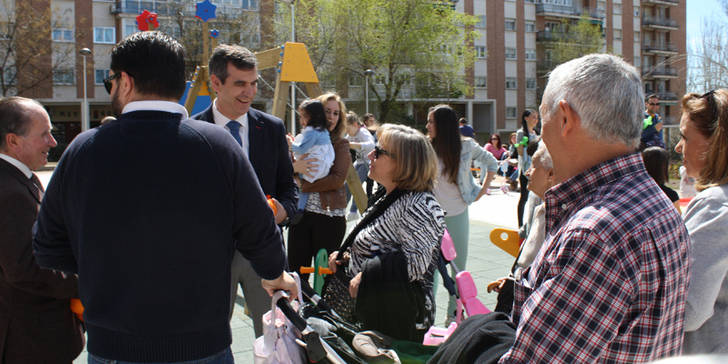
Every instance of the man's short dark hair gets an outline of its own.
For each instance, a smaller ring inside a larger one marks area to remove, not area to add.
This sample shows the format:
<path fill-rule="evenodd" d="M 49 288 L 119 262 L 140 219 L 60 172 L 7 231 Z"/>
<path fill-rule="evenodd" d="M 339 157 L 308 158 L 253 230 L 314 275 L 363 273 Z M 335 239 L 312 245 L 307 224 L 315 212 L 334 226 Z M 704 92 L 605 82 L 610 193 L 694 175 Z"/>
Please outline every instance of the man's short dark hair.
<path fill-rule="evenodd" d="M 370 119 L 370 118 L 374 118 L 374 115 L 371 113 L 365 113 L 362 118 L 363 121 L 366 121 Z"/>
<path fill-rule="evenodd" d="M 462 124 L 468 124 L 468 122 L 466 118 L 462 117 L 459 119 L 459 123 Z"/>
<path fill-rule="evenodd" d="M 27 107 L 22 104 L 29 103 L 33 103 L 43 107 L 37 100 L 16 96 L 0 99 L 0 150 L 5 150 L 5 141 L 6 135 L 11 133 L 22 136 L 27 134 L 31 120 L 26 112 Z"/>
<path fill-rule="evenodd" d="M 235 68 L 242 70 L 250 70 L 257 67 L 257 60 L 255 54 L 246 48 L 238 45 L 232 45 L 222 44 L 215 48 L 209 61 L 209 71 L 211 75 L 215 75 L 224 84 L 228 76 L 227 65 L 230 61 Z"/>
<path fill-rule="evenodd" d="M 645 98 L 645 102 L 647 102 L 651 99 L 655 98 L 659 100 L 659 96 L 658 95 L 653 93 L 654 94 L 650 94 Z"/>
<path fill-rule="evenodd" d="M 181 44 L 171 37 L 159 31 L 146 31 L 132 34 L 117 44 L 112 51 L 110 68 L 116 73 L 124 71 L 134 79 L 135 89 L 138 93 L 176 99 L 181 98 L 185 88 L 185 73 L 184 50 Z"/>

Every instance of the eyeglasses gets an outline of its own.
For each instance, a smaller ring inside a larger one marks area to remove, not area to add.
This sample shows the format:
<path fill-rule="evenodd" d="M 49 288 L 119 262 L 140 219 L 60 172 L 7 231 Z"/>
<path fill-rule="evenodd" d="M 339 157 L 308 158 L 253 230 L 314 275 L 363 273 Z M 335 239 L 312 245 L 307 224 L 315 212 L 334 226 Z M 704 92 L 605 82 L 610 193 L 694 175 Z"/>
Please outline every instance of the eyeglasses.
<path fill-rule="evenodd" d="M 649 102 L 648 105 L 652 106 L 656 106 L 660 104 L 658 103 Z"/>
<path fill-rule="evenodd" d="M 715 94 L 715 90 L 712 90 L 699 97 L 706 99 L 706 102 L 711 111 L 713 118 L 712 116 L 712 121 L 715 121 L 718 117 L 718 110 L 716 106 L 714 94 Z"/>
<path fill-rule="evenodd" d="M 108 94 L 109 93 L 110 94 L 113 84 L 112 86 L 112 82 L 113 80 L 120 77 L 121 73 L 116 73 L 112 75 L 111 75 L 103 80 L 103 83 L 105 88 Z"/>
<path fill-rule="evenodd" d="M 375 146 L 374 151 L 374 155 L 375 159 L 377 159 L 382 155 L 386 155 L 392 157 L 392 154 L 378 146 Z"/>

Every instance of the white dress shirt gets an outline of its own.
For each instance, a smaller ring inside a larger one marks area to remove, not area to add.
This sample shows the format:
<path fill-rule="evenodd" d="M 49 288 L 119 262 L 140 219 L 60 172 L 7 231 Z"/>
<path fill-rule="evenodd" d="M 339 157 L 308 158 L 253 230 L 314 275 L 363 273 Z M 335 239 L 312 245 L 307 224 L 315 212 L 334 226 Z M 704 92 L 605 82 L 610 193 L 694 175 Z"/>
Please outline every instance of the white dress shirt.
<path fill-rule="evenodd" d="M 1 158 L 11 164 L 17 168 L 29 179 L 32 177 L 32 171 L 25 164 L 18 160 L 6 154 L 0 153 L 0 158 Z"/>
<path fill-rule="evenodd" d="M 135 111 L 147 110 L 154 111 L 160 111 L 172 113 L 177 113 L 182 115 L 182 119 L 188 119 L 189 117 L 187 110 L 181 105 L 177 103 L 169 101 L 157 100 L 146 100 L 142 101 L 136 101 L 130 102 L 122 109 L 122 114 Z"/>
<path fill-rule="evenodd" d="M 218 109 L 216 104 L 217 98 L 213 102 L 212 112 L 213 110 L 214 121 L 216 125 L 224 127 L 230 133 L 230 129 L 225 125 L 231 121 L 237 121 L 241 126 L 239 130 L 240 137 L 242 142 L 242 148 L 245 156 L 247 157 L 249 154 L 249 148 L 248 129 L 249 125 L 248 118 L 248 112 L 242 115 L 236 119 L 232 120 L 223 115 Z"/>

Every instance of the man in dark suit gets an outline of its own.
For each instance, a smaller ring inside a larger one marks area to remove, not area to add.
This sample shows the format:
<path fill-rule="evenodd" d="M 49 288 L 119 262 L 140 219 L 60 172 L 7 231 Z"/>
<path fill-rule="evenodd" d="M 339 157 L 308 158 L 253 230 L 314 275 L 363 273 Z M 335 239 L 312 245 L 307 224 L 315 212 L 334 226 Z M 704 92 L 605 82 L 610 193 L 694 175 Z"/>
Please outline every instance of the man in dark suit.
<path fill-rule="evenodd" d="M 0 100 L 0 205 L 5 210 L 0 216 L 0 363 L 70 363 L 83 349 L 83 335 L 78 321 L 70 310 L 70 298 L 78 296 L 77 278 L 38 267 L 32 252 L 32 229 L 43 194 L 43 187 L 33 171 L 47 164 L 48 151 L 57 144 L 50 132 L 51 126 L 49 117 L 42 105 L 34 100 L 18 97 L 12 97 Z"/>
<path fill-rule="evenodd" d="M 277 224 L 283 223 L 296 212 L 297 190 L 293 177 L 293 170 L 286 138 L 286 131 L 282 121 L 278 118 L 250 107 L 256 95 L 258 82 L 257 61 L 255 55 L 246 48 L 235 45 L 220 45 L 214 50 L 209 62 L 211 85 L 218 95 L 209 108 L 191 118 L 210 122 L 228 130 L 241 146 L 243 154 L 247 157 L 256 173 L 259 182 L 265 194 L 271 196 L 277 208 L 275 219 Z M 239 283 L 243 290 L 253 323 L 256 336 L 262 335 L 262 316 L 270 307 L 270 298 L 262 288 L 249 262 L 240 254 L 236 252 L 232 265 L 230 313 L 231 317 L 237 295 L 237 287 Z"/>

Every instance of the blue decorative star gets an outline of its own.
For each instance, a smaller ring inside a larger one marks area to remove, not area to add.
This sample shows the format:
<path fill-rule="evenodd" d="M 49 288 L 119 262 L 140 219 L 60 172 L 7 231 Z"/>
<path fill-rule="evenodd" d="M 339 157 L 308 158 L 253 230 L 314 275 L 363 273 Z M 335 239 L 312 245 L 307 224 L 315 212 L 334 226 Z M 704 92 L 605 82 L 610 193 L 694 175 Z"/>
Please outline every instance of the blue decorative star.
<path fill-rule="evenodd" d="M 213 4 L 208 0 L 206 0 L 196 4 L 196 11 L 195 16 L 200 19 L 204 22 L 207 22 L 209 19 L 216 18 L 216 14 L 215 16 L 217 6 Z"/>
<path fill-rule="evenodd" d="M 214 29 L 210 31 L 210 35 L 212 38 L 216 38 L 218 37 L 220 33 L 217 29 Z"/>

